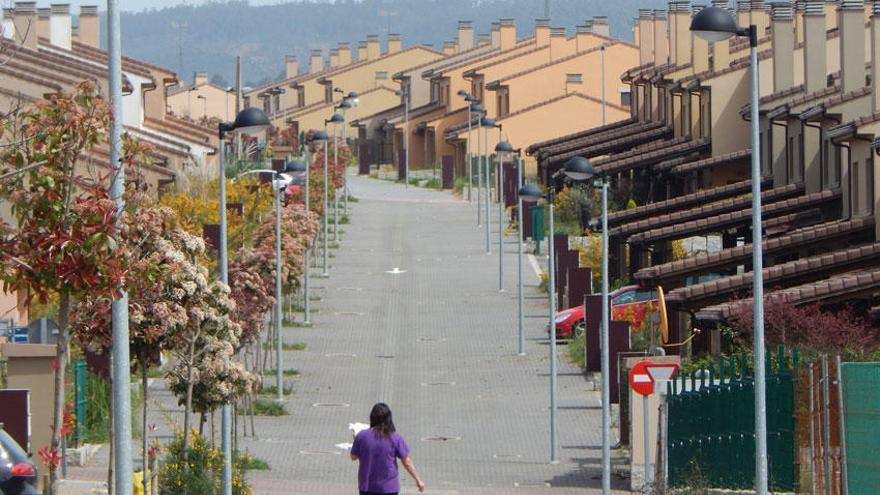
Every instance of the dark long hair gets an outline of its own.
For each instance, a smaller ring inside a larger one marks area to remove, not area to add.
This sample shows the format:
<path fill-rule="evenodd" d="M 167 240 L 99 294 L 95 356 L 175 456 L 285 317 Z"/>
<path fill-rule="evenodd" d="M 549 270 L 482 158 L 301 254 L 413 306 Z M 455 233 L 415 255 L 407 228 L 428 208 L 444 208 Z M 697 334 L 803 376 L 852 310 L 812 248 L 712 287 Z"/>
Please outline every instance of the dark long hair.
<path fill-rule="evenodd" d="M 384 403 L 376 403 L 373 407 L 370 413 L 370 427 L 382 436 L 389 437 L 396 431 L 392 418 L 392 413 L 388 405 Z"/>

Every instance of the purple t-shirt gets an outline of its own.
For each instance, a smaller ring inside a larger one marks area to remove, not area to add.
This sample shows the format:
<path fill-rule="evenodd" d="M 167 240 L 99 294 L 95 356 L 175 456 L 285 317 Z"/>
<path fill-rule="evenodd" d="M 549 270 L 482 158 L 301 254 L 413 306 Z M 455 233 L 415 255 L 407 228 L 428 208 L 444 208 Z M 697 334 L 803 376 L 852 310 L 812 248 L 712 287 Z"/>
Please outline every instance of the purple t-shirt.
<path fill-rule="evenodd" d="M 397 458 L 406 458 L 410 452 L 409 448 L 402 436 L 395 432 L 390 437 L 385 437 L 377 433 L 371 428 L 358 433 L 353 443 L 351 453 L 359 458 L 358 480 L 360 491 L 380 493 L 396 493 L 400 491 L 400 485 L 398 475 Z"/>

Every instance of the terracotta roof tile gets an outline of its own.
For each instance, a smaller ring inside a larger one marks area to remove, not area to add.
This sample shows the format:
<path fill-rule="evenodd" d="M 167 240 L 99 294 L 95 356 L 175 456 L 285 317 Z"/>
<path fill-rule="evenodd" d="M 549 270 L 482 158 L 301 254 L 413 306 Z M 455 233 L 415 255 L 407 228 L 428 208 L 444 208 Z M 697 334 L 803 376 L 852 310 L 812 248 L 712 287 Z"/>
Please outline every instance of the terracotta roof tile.
<path fill-rule="evenodd" d="M 530 145 L 526 150 L 527 154 L 533 156 L 537 153 L 546 148 L 575 139 L 580 139 L 599 134 L 631 125 L 640 123 L 638 119 L 634 117 L 632 118 L 611 123 L 604 126 L 596 127 L 544 141 Z"/>
<path fill-rule="evenodd" d="M 578 57 L 597 52 L 601 50 L 602 46 L 601 45 L 582 51 L 538 65 L 523 70 L 503 77 L 494 81 L 491 81 L 488 85 L 496 85 L 548 67 L 552 67 L 554 65 L 572 60 Z M 609 47 L 624 43 L 615 40 L 609 44 L 604 46 Z"/>
<path fill-rule="evenodd" d="M 645 285 L 656 285 L 673 278 L 682 278 L 688 275 L 707 272 L 749 262 L 752 256 L 752 244 L 748 244 L 710 253 L 705 253 L 679 260 L 642 269 L 635 274 L 636 280 Z M 861 235 L 870 234 L 873 240 L 874 217 L 862 217 L 850 220 L 839 220 L 802 228 L 774 238 L 765 238 L 763 248 L 765 256 L 775 254 L 798 247 L 808 246 L 816 243 L 838 239 L 859 239 Z"/>
<path fill-rule="evenodd" d="M 739 197 L 717 201 L 713 203 L 700 203 L 702 206 L 651 217 L 638 221 L 625 224 L 610 230 L 609 235 L 613 237 L 629 237 L 635 234 L 669 226 L 673 226 L 706 218 L 714 217 L 725 213 L 741 211 L 751 205 L 750 187 Z M 804 192 L 804 184 L 791 184 L 761 192 L 761 199 L 768 205 L 781 200 L 799 196 Z"/>
<path fill-rule="evenodd" d="M 698 171 L 718 165 L 725 164 L 734 161 L 747 159 L 751 157 L 751 148 L 725 154 L 715 156 L 699 160 L 678 164 L 670 167 L 670 171 L 675 174 L 684 174 Z"/>
<path fill-rule="evenodd" d="M 556 154 L 568 152 L 576 149 L 588 147 L 609 140 L 649 131 L 665 127 L 665 124 L 661 122 L 634 122 L 624 126 L 616 127 L 598 133 L 587 135 L 574 137 L 545 146 L 535 153 L 534 155 L 540 159 Z"/>
<path fill-rule="evenodd" d="M 751 178 L 743 181 L 708 189 L 666 200 L 648 204 L 631 209 L 614 212 L 608 215 L 609 226 L 614 227 L 618 225 L 680 210 L 698 205 L 703 205 L 734 196 L 746 194 L 751 191 Z M 765 178 L 761 186 L 769 186 L 772 182 L 772 178 Z"/>
<path fill-rule="evenodd" d="M 764 268 L 763 275 L 765 286 L 779 286 L 798 281 L 802 282 L 806 278 L 820 278 L 826 276 L 831 272 L 839 272 L 861 267 L 866 263 L 880 262 L 880 243 L 873 243 L 807 257 Z M 675 289 L 667 293 L 666 300 L 678 306 L 693 307 L 700 304 L 700 300 L 729 296 L 737 292 L 750 293 L 754 278 L 754 273 L 750 271 L 735 275 Z"/>
<path fill-rule="evenodd" d="M 632 235 L 629 239 L 630 243 L 648 244 L 666 240 L 685 238 L 698 233 L 716 231 L 740 225 L 748 225 L 751 221 L 753 210 L 749 207 L 740 210 L 709 217 L 698 218 L 673 225 L 664 226 Z M 842 193 L 838 190 L 827 190 L 762 205 L 762 216 L 768 219 L 809 209 L 825 203 L 840 199 Z M 792 221 L 798 220 L 795 218 L 785 220 Z"/>
<path fill-rule="evenodd" d="M 655 145 L 636 149 L 629 153 L 623 153 L 601 160 L 597 160 L 594 164 L 598 170 L 611 174 L 617 173 L 657 163 L 664 160 L 699 151 L 704 151 L 710 148 L 711 142 L 709 138 L 703 138 L 696 140 L 692 140 L 688 137 L 681 137 L 672 140 L 660 142 Z"/>
<path fill-rule="evenodd" d="M 544 155 L 542 165 L 563 161 L 576 156 L 591 158 L 631 149 L 635 147 L 671 137 L 673 130 L 665 126 L 657 126 L 652 129 L 633 132 L 625 132 L 611 133 L 600 138 L 587 139 L 574 143 L 577 147 L 567 146 L 566 149 Z"/>
<path fill-rule="evenodd" d="M 844 300 L 849 300 L 860 295 L 876 293 L 880 288 L 880 267 L 855 271 L 838 275 L 822 280 L 784 289 L 766 293 L 764 299 L 766 303 L 786 302 L 796 305 L 808 304 L 818 302 L 830 302 Z M 752 304 L 752 299 L 748 298 L 706 307 L 696 313 L 696 319 L 706 321 L 722 321 L 731 317 L 743 306 Z"/>

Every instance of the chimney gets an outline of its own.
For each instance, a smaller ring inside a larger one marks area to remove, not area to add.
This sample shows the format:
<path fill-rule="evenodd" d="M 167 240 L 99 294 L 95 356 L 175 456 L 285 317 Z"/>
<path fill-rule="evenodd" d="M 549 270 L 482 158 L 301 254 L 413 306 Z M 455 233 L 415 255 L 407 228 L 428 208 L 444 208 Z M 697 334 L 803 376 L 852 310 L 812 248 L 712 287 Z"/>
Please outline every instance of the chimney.
<path fill-rule="evenodd" d="M 287 55 L 285 58 L 285 78 L 290 79 L 296 77 L 298 74 L 299 70 L 297 57 L 294 55 Z"/>
<path fill-rule="evenodd" d="M 380 43 L 378 35 L 372 34 L 374 35 L 367 35 L 367 60 L 373 60 L 378 59 L 381 55 Z"/>
<path fill-rule="evenodd" d="M 700 73 L 709 70 L 709 43 L 705 40 L 698 36 L 692 36 L 692 65 L 694 73 Z M 693 14 L 696 15 L 706 6 L 702 5 L 693 5 Z"/>
<path fill-rule="evenodd" d="M 193 78 L 193 86 L 200 86 L 208 83 L 209 81 L 207 72 L 195 72 Z"/>
<path fill-rule="evenodd" d="M 14 5 L 14 16 L 13 18 L 15 26 L 14 30 L 16 34 L 16 41 L 22 44 L 26 48 L 37 50 L 37 14 L 35 2 L 16 2 Z"/>
<path fill-rule="evenodd" d="M 640 61 L 639 65 L 646 65 L 652 63 L 654 58 L 653 51 L 653 40 L 654 42 L 653 30 L 652 11 L 649 9 L 639 9 L 638 26 L 640 42 L 639 47 L 640 57 Z"/>
<path fill-rule="evenodd" d="M 457 45 L 455 41 L 445 41 L 443 47 L 443 53 L 447 55 L 453 55 L 458 52 L 457 51 Z"/>
<path fill-rule="evenodd" d="M 390 33 L 387 38 L 387 51 L 389 54 L 401 52 L 401 38 L 400 34 Z"/>
<path fill-rule="evenodd" d="M 804 11 L 804 35 L 805 43 L 803 55 L 804 59 L 804 83 L 806 93 L 812 93 L 826 88 L 826 45 L 824 0 L 805 0 Z"/>
<path fill-rule="evenodd" d="M 50 43 L 55 46 L 68 50 L 72 50 L 72 22 L 70 12 L 70 6 L 67 4 L 52 4 L 50 7 L 51 12 L 50 23 Z"/>
<path fill-rule="evenodd" d="M 725 40 L 720 42 L 714 42 L 710 45 L 712 52 L 713 64 L 712 69 L 717 71 L 729 67 L 731 59 L 729 45 L 729 41 Z M 729 10 L 727 0 L 712 0 L 712 6 Z"/>
<path fill-rule="evenodd" d="M 608 20 L 607 16 L 594 16 L 592 20 L 593 24 L 593 33 L 602 36 L 606 37 L 610 37 L 610 32 Z"/>
<path fill-rule="evenodd" d="M 80 7 L 79 24 L 79 42 L 95 48 L 100 48 L 100 30 L 97 5 L 85 5 Z"/>
<path fill-rule="evenodd" d="M 677 65 L 685 65 L 691 63 L 692 51 L 692 38 L 690 30 L 690 1 L 674 1 L 669 3 L 669 13 L 671 26 L 670 33 L 670 43 L 672 46 L 671 61 Z"/>
<path fill-rule="evenodd" d="M 555 61 L 569 54 L 566 46 L 567 40 L 565 28 L 551 28 L 550 43 L 550 61 Z"/>
<path fill-rule="evenodd" d="M 653 10 L 654 57 L 654 64 L 657 66 L 667 64 L 669 60 L 668 54 L 669 46 L 668 40 L 667 19 L 666 12 L 661 10 Z"/>
<path fill-rule="evenodd" d="M 515 47 L 517 40 L 517 36 L 515 22 L 511 17 L 506 19 L 501 19 L 500 28 L 500 50 L 507 50 Z"/>
<path fill-rule="evenodd" d="M 795 43 L 799 44 L 804 42 L 804 0 L 797 0 L 793 3 L 794 17 Z"/>
<path fill-rule="evenodd" d="M 880 78 L 880 0 L 872 0 L 872 14 L 870 19 L 871 47 L 871 60 L 872 64 L 871 68 L 873 112 L 880 112 L 880 90 L 878 90 Z"/>
<path fill-rule="evenodd" d="M 39 38 L 48 39 L 50 36 L 50 28 L 51 8 L 37 8 L 37 37 Z"/>
<path fill-rule="evenodd" d="M 477 46 L 484 46 L 489 45 L 493 42 L 490 35 L 482 34 L 484 35 L 478 35 L 477 42 Z"/>
<path fill-rule="evenodd" d="M 536 19 L 535 24 L 535 43 L 537 47 L 547 46 L 550 42 L 550 31 L 551 31 L 549 19 Z"/>
<path fill-rule="evenodd" d="M 576 27 L 576 49 L 578 53 L 583 52 L 599 44 L 599 41 L 596 37 L 592 36 L 593 30 L 593 26 L 588 24 L 584 24 Z"/>
<path fill-rule="evenodd" d="M 338 45 L 339 62 L 340 66 L 345 66 L 351 64 L 352 59 L 350 46 L 348 42 L 340 42 Z"/>
<path fill-rule="evenodd" d="M 367 41 L 362 41 L 358 43 L 357 58 L 359 62 L 367 60 Z"/>
<path fill-rule="evenodd" d="M 785 3 L 775 3 L 771 5 L 773 69 L 773 92 L 779 92 L 793 87 L 794 70 L 793 65 L 794 41 L 793 13 L 791 4 Z"/>
<path fill-rule="evenodd" d="M 501 38 L 500 34 L 501 22 L 491 22 L 491 43 L 494 48 L 500 48 L 501 44 Z"/>
<path fill-rule="evenodd" d="M 3 8 L 2 11 L 3 16 L 2 19 L 2 34 L 4 38 L 11 40 L 15 38 L 14 8 Z"/>
<path fill-rule="evenodd" d="M 865 64 L 864 9 L 864 0 L 840 0 L 838 8 L 838 25 L 840 29 L 840 54 L 842 91 L 845 93 L 859 89 L 865 86 L 865 73 L 864 68 Z"/>
<path fill-rule="evenodd" d="M 313 49 L 310 53 L 310 58 L 309 73 L 312 74 L 320 72 L 324 69 L 324 61 L 323 57 L 322 50 L 318 49 Z"/>
<path fill-rule="evenodd" d="M 751 21 L 751 0 L 740 0 L 736 2 L 736 14 L 737 24 L 740 26 L 748 26 Z M 760 37 L 761 33 L 758 33 Z"/>
<path fill-rule="evenodd" d="M 339 66 L 339 55 L 338 48 L 331 48 L 329 54 L 329 67 L 334 68 Z"/>
<path fill-rule="evenodd" d="M 769 24 L 769 17 L 768 12 L 765 8 L 763 0 L 752 0 L 750 7 L 750 22 L 757 27 L 757 33 L 759 39 L 766 35 Z"/>
<path fill-rule="evenodd" d="M 472 21 L 459 20 L 458 22 L 457 37 L 458 41 L 457 44 L 459 51 L 464 51 L 472 49 L 474 46 L 474 34 Z"/>

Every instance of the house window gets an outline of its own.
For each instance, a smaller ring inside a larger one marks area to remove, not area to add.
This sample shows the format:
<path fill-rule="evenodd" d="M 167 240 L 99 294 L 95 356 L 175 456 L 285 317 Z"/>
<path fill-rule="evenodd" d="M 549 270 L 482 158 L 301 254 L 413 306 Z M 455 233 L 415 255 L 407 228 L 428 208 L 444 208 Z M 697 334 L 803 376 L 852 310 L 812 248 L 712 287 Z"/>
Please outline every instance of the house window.
<path fill-rule="evenodd" d="M 298 87 L 297 90 L 297 106 L 300 107 L 304 107 L 305 105 L 305 88 L 303 87 Z"/>
<path fill-rule="evenodd" d="M 841 162 L 840 149 L 832 144 L 827 140 L 822 140 L 822 146 L 824 150 L 824 176 L 825 180 L 824 185 L 827 188 L 836 187 L 840 185 L 840 170 Z"/>
<path fill-rule="evenodd" d="M 867 160 L 865 170 L 865 176 L 864 181 L 866 188 L 865 215 L 872 215 L 874 212 L 874 165 L 873 152 Z"/>
<path fill-rule="evenodd" d="M 266 114 L 271 113 L 271 102 L 270 98 L 264 96 L 263 101 L 263 109 Z"/>
<path fill-rule="evenodd" d="M 273 97 L 273 103 L 274 111 L 280 111 L 281 104 L 280 99 L 280 94 L 274 94 Z"/>
<path fill-rule="evenodd" d="M 788 144 L 786 152 L 787 158 L 787 183 L 791 183 L 794 178 L 794 171 L 796 164 L 797 157 L 795 151 L 795 136 L 788 136 Z"/>
<path fill-rule="evenodd" d="M 440 96 L 440 86 L 439 81 L 432 81 L 431 86 L 431 103 L 435 103 L 439 102 Z"/>
<path fill-rule="evenodd" d="M 477 100 L 482 101 L 483 99 L 483 77 L 475 77 L 471 83 L 471 93 Z"/>
<path fill-rule="evenodd" d="M 332 84 L 327 83 L 329 84 L 325 84 L 325 96 L 324 94 L 325 103 L 331 103 L 333 100 L 333 89 Z"/>
<path fill-rule="evenodd" d="M 620 98 L 620 105 L 628 108 L 632 106 L 632 94 L 629 88 L 619 88 Z"/>
<path fill-rule="evenodd" d="M 497 105 L 498 111 L 498 116 L 501 117 L 507 116 L 509 113 L 509 88 L 501 88 L 498 92 L 496 98 Z"/>
<path fill-rule="evenodd" d="M 250 101 L 250 97 L 248 96 L 249 97 L 244 97 L 244 108 L 248 108 L 251 106 Z"/>
<path fill-rule="evenodd" d="M 375 76 L 376 80 L 387 80 L 389 76 L 387 71 L 376 71 Z"/>
<path fill-rule="evenodd" d="M 582 74 L 578 73 L 568 73 L 570 74 L 566 74 L 566 83 L 569 84 L 579 84 L 583 83 L 583 81 Z"/>

